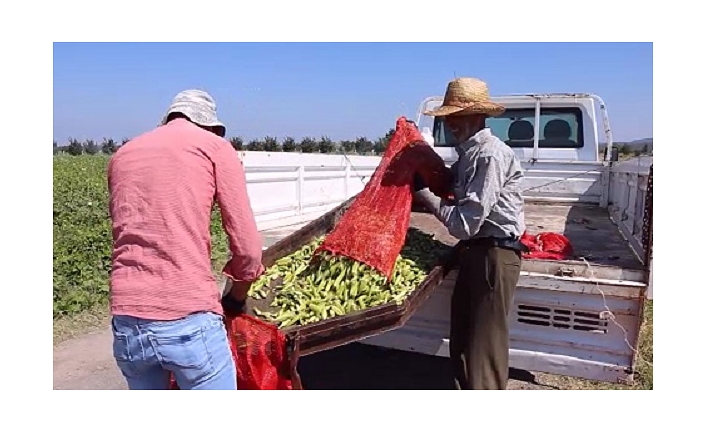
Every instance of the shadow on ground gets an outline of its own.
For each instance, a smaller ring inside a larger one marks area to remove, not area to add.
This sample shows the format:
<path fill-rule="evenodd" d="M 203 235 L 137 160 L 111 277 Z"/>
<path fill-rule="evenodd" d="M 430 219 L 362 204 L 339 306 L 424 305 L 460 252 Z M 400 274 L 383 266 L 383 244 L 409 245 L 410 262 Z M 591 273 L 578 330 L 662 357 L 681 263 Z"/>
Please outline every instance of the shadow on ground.
<path fill-rule="evenodd" d="M 449 360 L 445 358 L 387 349 L 354 343 L 300 358 L 298 370 L 305 390 L 362 389 L 387 390 L 391 389 L 414 390 L 455 390 Z M 536 382 L 533 375 L 525 371 L 511 369 L 511 383 L 507 389 L 552 389 Z"/>

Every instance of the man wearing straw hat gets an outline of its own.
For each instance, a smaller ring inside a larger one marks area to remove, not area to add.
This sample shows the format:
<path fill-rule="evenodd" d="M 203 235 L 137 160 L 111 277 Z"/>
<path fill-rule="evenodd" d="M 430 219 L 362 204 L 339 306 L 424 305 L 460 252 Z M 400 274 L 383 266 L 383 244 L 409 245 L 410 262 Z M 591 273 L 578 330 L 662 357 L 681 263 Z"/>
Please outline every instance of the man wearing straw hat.
<path fill-rule="evenodd" d="M 217 118 L 215 101 L 208 93 L 198 90 L 187 90 L 176 95 L 160 126 L 127 142 L 110 160 L 107 172 L 110 196 L 109 210 L 112 221 L 113 246 L 110 288 L 114 357 L 130 389 L 168 389 L 170 371 L 181 389 L 236 389 L 237 383 L 235 366 L 223 320 L 223 308 L 243 306 L 250 284 L 262 274 L 262 245 L 248 197 L 243 166 L 236 151 L 224 138 L 226 128 Z M 234 282 L 231 291 L 223 298 L 211 268 L 210 220 L 214 201 L 218 203 L 232 256 L 222 272 Z"/>
<path fill-rule="evenodd" d="M 509 371 L 509 340 L 508 317 L 520 271 L 522 245 L 519 239 L 524 230 L 523 199 L 520 188 L 523 175 L 520 162 L 510 147 L 492 134 L 485 124 L 486 118 L 504 113 L 504 108 L 490 100 L 487 85 L 476 78 L 457 78 L 448 84 L 442 106 L 424 114 L 444 118 L 445 125 L 454 137 L 459 158 L 452 167 L 454 178 L 453 201 L 447 201 L 434 195 L 417 179 L 415 199 L 424 204 L 447 228 L 450 234 L 462 241 L 463 249 L 460 260 L 458 277 L 452 296 L 450 350 L 457 389 L 506 389 Z"/>

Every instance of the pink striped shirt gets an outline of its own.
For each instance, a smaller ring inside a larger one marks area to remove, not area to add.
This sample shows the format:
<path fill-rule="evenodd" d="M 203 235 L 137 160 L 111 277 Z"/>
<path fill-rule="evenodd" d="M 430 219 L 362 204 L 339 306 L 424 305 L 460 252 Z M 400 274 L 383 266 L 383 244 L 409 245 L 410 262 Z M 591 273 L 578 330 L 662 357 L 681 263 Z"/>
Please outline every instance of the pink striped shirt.
<path fill-rule="evenodd" d="M 191 313 L 209 311 L 221 314 L 220 293 L 211 265 L 210 216 L 214 201 L 218 203 L 232 257 L 223 270 L 224 274 L 234 280 L 253 281 L 262 274 L 262 241 L 257 229 L 247 193 L 244 169 L 237 153 L 229 142 L 183 119 L 178 119 L 135 138 L 121 148 L 110 160 L 107 173 L 110 196 L 110 213 L 113 224 L 113 246 L 111 279 L 111 312 L 115 315 L 127 315 L 146 319 L 169 320 L 181 318 Z"/>

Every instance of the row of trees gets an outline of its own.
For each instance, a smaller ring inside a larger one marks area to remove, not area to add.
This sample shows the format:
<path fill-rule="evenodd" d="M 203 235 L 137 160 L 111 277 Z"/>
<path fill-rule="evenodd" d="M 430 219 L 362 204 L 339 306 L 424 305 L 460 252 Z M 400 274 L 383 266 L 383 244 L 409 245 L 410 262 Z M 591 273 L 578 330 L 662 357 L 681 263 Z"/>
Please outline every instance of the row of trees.
<path fill-rule="evenodd" d="M 115 140 L 105 138 L 101 144 L 96 143 L 93 139 L 89 139 L 84 142 L 71 138 L 67 145 L 61 146 L 60 147 L 56 141 L 53 142 L 53 151 L 54 155 L 65 153 L 72 155 L 90 154 L 91 155 L 101 153 L 108 154 L 112 154 L 116 152 L 120 146 Z M 128 139 L 123 139 L 122 144 L 128 143 Z"/>
<path fill-rule="evenodd" d="M 318 139 L 306 137 L 298 141 L 291 137 L 287 137 L 280 143 L 277 138 L 267 136 L 263 139 L 255 139 L 246 143 L 239 137 L 230 138 L 231 145 L 238 151 L 296 152 L 311 153 L 339 153 L 367 155 L 380 155 L 385 151 L 395 129 L 390 129 L 386 135 L 377 139 L 373 142 L 365 137 L 359 137 L 354 140 L 347 140 L 335 142 L 325 136 Z M 70 138 L 67 145 L 59 146 L 57 142 L 53 142 L 54 154 L 66 153 L 71 155 L 92 154 L 102 153 L 107 154 L 113 154 L 129 140 L 124 138 L 120 145 L 113 139 L 105 138 L 100 144 L 90 139 L 83 142 Z M 652 146 L 645 143 L 642 147 L 623 143 L 613 143 L 622 156 L 635 156 L 652 154 Z M 601 145 L 599 151 L 603 152 L 605 146 Z"/>
<path fill-rule="evenodd" d="M 233 137 L 229 139 L 232 146 L 239 151 L 293 152 L 312 153 L 339 153 L 367 155 L 378 155 L 384 152 L 395 130 L 391 128 L 384 136 L 373 141 L 365 137 L 359 137 L 354 140 L 347 140 L 336 142 L 325 136 L 318 139 L 306 137 L 299 141 L 289 136 L 280 142 L 277 138 L 268 136 L 263 139 L 255 139 L 245 143 L 241 137 Z M 59 146 L 55 140 L 53 146 L 54 154 L 66 153 L 70 155 L 93 154 L 103 153 L 108 155 L 114 153 L 129 140 L 124 138 L 119 146 L 115 140 L 106 138 L 99 144 L 90 139 L 83 142 L 70 138 L 67 145 Z"/>

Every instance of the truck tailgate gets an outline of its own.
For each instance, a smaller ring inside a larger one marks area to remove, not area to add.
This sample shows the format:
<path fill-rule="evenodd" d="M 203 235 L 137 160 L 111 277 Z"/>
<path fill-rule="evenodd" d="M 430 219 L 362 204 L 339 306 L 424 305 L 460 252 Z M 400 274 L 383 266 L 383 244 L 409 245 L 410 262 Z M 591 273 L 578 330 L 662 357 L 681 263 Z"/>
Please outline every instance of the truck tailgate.
<path fill-rule="evenodd" d="M 450 242 L 447 233 L 444 239 L 436 238 L 448 246 L 448 251 L 442 254 L 426 277 L 404 302 L 399 305 L 393 302 L 306 325 L 289 327 L 283 329 L 294 355 L 307 355 L 364 339 L 402 326 L 416 310 L 443 281 L 453 266 L 459 249 L 454 242 Z M 352 198 L 269 247 L 263 253 L 263 264 L 268 267 L 281 258 L 299 249 L 315 238 L 326 234 L 331 231 L 353 200 Z M 410 222 L 410 229 L 418 229 L 425 233 L 443 236 L 445 230 L 438 224 L 425 223 L 425 219 L 432 216 L 425 214 L 413 213 Z M 250 299 L 253 307 L 265 311 L 271 310 L 270 304 L 271 296 L 260 300 Z"/>
<path fill-rule="evenodd" d="M 648 275 L 647 270 L 635 254 L 610 218 L 607 210 L 598 206 L 575 203 L 527 203 L 525 216 L 528 233 L 555 232 L 565 234 L 572 243 L 577 258 L 563 261 L 524 259 L 510 317 L 510 364 L 513 368 L 614 382 L 628 382 L 632 380 L 636 354 L 634 348 L 637 344 Z M 429 298 L 402 327 L 362 341 L 366 344 L 437 356 L 447 357 L 450 319 L 450 300 L 458 272 L 453 268 Z M 444 230 L 441 224 L 430 216 L 424 220 L 427 230 Z M 438 235 L 452 245 L 454 240 L 448 236 Z"/>

